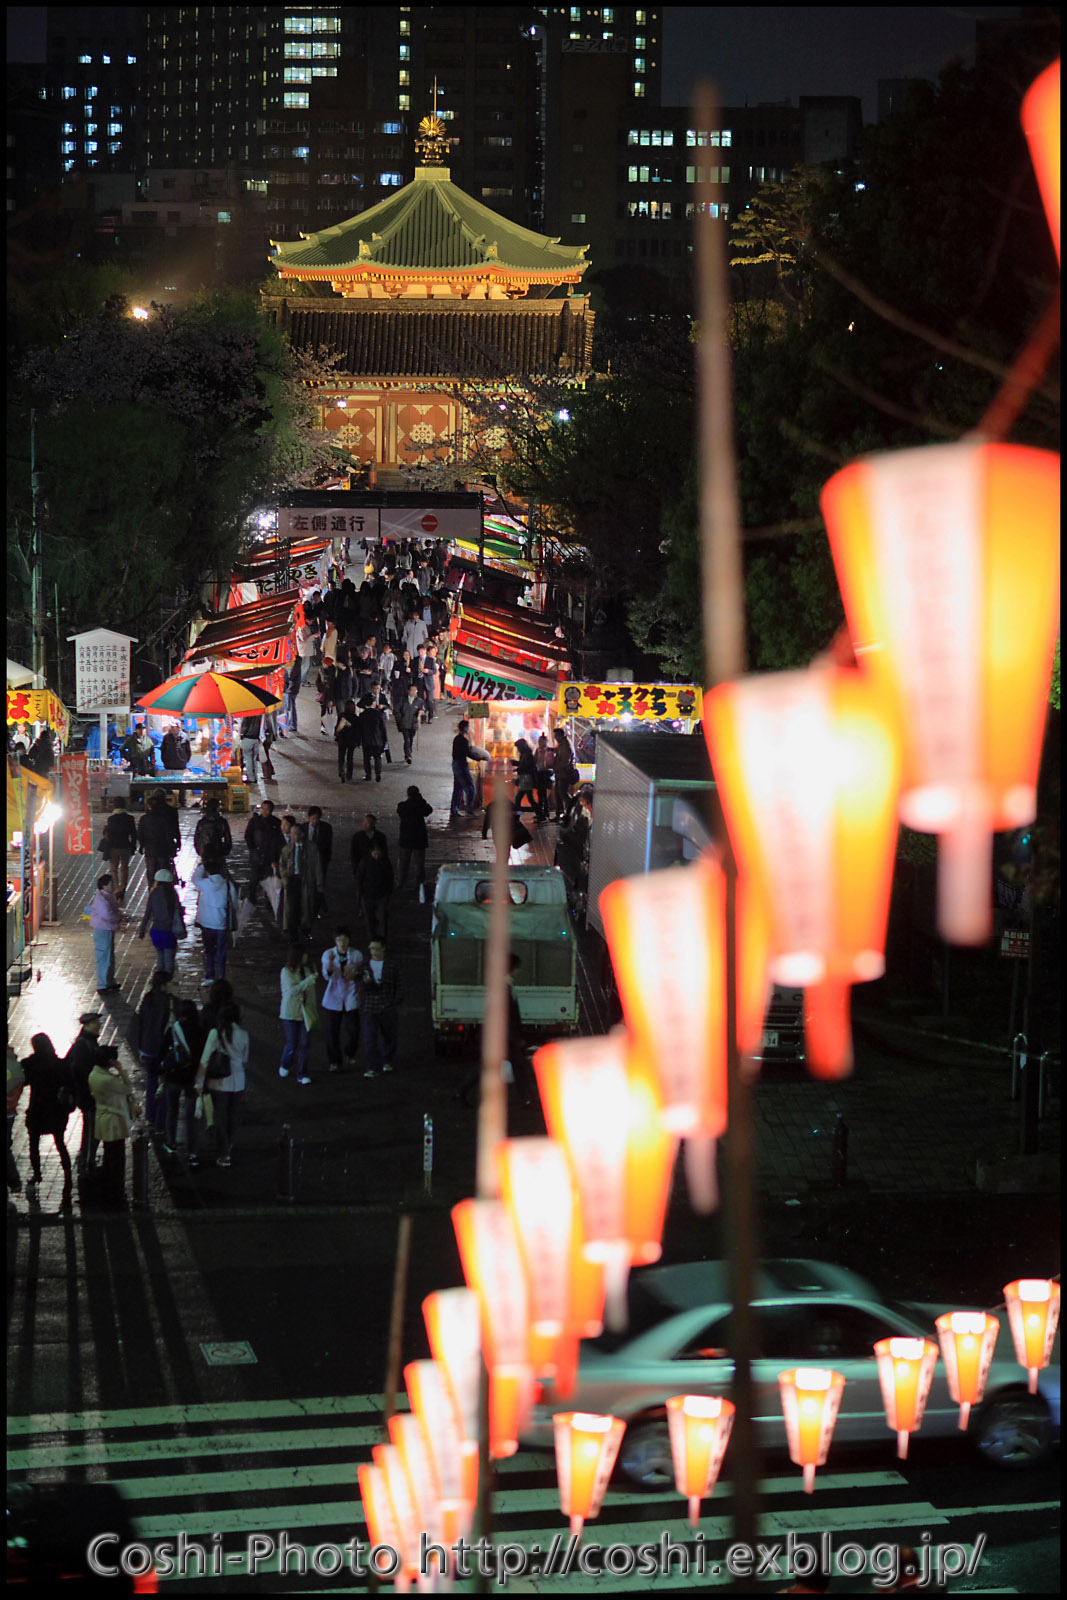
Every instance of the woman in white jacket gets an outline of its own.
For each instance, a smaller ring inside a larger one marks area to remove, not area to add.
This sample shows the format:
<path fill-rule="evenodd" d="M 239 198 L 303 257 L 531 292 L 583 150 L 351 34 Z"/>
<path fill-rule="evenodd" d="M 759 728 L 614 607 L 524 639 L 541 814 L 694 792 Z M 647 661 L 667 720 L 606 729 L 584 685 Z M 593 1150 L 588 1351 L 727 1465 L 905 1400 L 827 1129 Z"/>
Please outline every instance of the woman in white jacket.
<path fill-rule="evenodd" d="M 311 1082 L 307 1069 L 309 1038 L 307 1023 L 309 1009 L 315 1002 L 316 973 L 310 962 L 308 952 L 298 945 L 291 945 L 286 963 L 281 970 L 281 1004 L 280 1015 L 285 1035 L 285 1043 L 279 1067 L 279 1077 L 288 1077 L 295 1058 L 298 1083 L 306 1085 Z"/>
<path fill-rule="evenodd" d="M 198 1092 L 205 1088 L 211 1094 L 218 1149 L 217 1165 L 226 1168 L 231 1167 L 231 1154 L 239 1109 L 245 1091 L 250 1039 L 248 1032 L 240 1026 L 240 1012 L 236 1002 L 219 1006 L 217 1027 L 211 1029 L 204 1046 L 196 1086 Z"/>
<path fill-rule="evenodd" d="M 232 928 L 235 924 L 237 901 L 236 887 L 226 872 L 223 862 L 216 857 L 207 857 L 193 872 L 191 880 L 198 892 L 197 924 L 201 928 L 205 973 L 201 986 L 209 986 L 214 980 L 224 978 Z"/>

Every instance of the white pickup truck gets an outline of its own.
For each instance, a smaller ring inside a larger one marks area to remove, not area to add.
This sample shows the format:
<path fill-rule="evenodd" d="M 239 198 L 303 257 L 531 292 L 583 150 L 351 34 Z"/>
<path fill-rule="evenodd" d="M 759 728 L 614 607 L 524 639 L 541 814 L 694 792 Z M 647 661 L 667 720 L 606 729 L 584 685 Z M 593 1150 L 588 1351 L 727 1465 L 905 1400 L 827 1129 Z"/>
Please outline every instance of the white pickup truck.
<path fill-rule="evenodd" d="M 551 1036 L 575 1031 L 578 1021 L 576 940 L 568 907 L 566 883 L 558 868 L 541 866 L 509 866 L 509 892 L 511 900 L 510 948 L 521 960 L 513 987 L 524 1026 Z M 484 862 L 442 865 L 436 878 L 431 936 L 432 1017 L 437 1044 L 461 1043 L 479 1033 L 484 1013 L 484 972 L 490 910 L 491 870 Z"/>

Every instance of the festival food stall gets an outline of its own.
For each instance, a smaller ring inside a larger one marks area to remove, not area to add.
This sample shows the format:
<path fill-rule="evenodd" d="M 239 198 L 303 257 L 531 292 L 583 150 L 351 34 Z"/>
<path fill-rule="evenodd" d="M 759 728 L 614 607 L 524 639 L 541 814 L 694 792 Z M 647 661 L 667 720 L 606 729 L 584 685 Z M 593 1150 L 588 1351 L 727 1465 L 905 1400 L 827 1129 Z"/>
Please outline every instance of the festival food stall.
<path fill-rule="evenodd" d="M 581 782 L 595 781 L 595 748 L 597 733 L 603 731 L 622 732 L 639 722 L 644 732 L 656 730 L 690 734 L 702 714 L 702 690 L 695 685 L 580 682 L 565 681 L 557 686 L 556 711 L 565 722 Z"/>

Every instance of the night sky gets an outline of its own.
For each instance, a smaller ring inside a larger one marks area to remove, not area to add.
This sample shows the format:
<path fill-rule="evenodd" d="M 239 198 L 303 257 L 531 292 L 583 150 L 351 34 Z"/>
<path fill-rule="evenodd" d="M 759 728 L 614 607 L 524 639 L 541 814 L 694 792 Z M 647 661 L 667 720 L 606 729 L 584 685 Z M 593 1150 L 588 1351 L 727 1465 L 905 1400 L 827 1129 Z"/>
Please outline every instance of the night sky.
<path fill-rule="evenodd" d="M 907 6 L 813 7 L 667 6 L 664 11 L 663 102 L 669 105 L 688 104 L 695 81 L 704 75 L 717 85 L 722 104 L 733 105 L 788 99 L 794 103 L 800 94 L 857 94 L 862 97 L 865 121 L 874 120 L 879 77 L 925 76 L 933 79 L 953 57 L 971 58 L 975 19 L 1018 15 L 1018 6 L 911 7 Z M 8 7 L 8 61 L 44 60 L 44 7 Z"/>

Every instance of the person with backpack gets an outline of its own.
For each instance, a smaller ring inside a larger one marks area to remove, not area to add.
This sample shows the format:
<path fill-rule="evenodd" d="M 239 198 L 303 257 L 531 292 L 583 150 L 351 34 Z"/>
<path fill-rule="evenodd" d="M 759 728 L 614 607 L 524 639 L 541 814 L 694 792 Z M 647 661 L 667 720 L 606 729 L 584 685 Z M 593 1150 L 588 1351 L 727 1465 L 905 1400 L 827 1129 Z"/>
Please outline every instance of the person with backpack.
<path fill-rule="evenodd" d="M 173 974 L 178 939 L 187 936 L 182 905 L 174 885 L 174 873 L 166 867 L 156 871 L 137 936 L 142 939 L 148 930 L 152 944 L 156 951 L 157 970 Z"/>
<path fill-rule="evenodd" d="M 24 1078 L 30 1089 L 26 1120 L 30 1146 L 31 1177 L 26 1187 L 27 1197 L 33 1198 L 41 1181 L 40 1141 L 42 1137 L 52 1137 L 64 1174 L 64 1184 L 61 1204 L 65 1207 L 71 1204 L 73 1179 L 71 1162 L 64 1138 L 67 1121 L 76 1103 L 68 1064 L 60 1060 L 48 1035 L 39 1032 L 31 1037 L 31 1055 L 21 1061 Z"/>
<path fill-rule="evenodd" d="M 190 1167 L 198 1166 L 197 1139 L 198 1130 L 196 1080 L 204 1036 L 196 1006 L 192 999 L 178 1001 L 177 1012 L 168 1026 L 160 1063 L 161 1079 L 164 1091 L 164 1150 L 174 1155 L 177 1145 L 178 1126 L 184 1095 L 187 1160 Z"/>
<path fill-rule="evenodd" d="M 220 859 L 228 858 L 232 849 L 232 835 L 228 820 L 222 813 L 219 799 L 213 796 L 205 799 L 203 813 L 195 827 L 193 839 L 196 854 L 202 860 L 210 856 Z"/>
<path fill-rule="evenodd" d="M 219 857 L 209 856 L 194 869 L 191 880 L 198 892 L 199 900 L 196 920 L 202 933 L 205 975 L 201 986 L 208 986 L 217 978 L 224 978 L 231 933 L 236 925 L 237 890 Z"/>
<path fill-rule="evenodd" d="M 137 1040 L 141 1066 L 145 1076 L 145 1111 L 150 1124 L 159 1131 L 162 1123 L 163 1103 L 159 1093 L 161 1062 L 168 1030 L 174 1014 L 174 1002 L 169 989 L 173 974 L 159 969 L 152 975 L 149 988 L 142 1000 L 137 1013 Z"/>
<path fill-rule="evenodd" d="M 240 1109 L 246 1086 L 246 1072 L 250 1048 L 250 1035 L 240 1025 L 240 1009 L 234 1001 L 219 1007 L 217 1024 L 208 1035 L 202 1053 L 196 1080 L 197 1091 L 206 1090 L 211 1094 L 218 1147 L 217 1165 L 223 1168 L 231 1167 L 231 1155 Z"/>
<path fill-rule="evenodd" d="M 129 864 L 133 853 L 137 846 L 137 834 L 135 822 L 127 810 L 125 797 L 117 796 L 112 803 L 112 812 L 107 821 L 101 843 L 101 854 L 106 855 L 109 869 L 114 881 L 116 898 L 121 901 L 125 895 L 128 882 Z"/>

